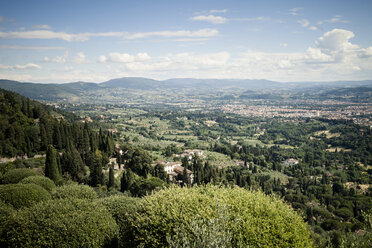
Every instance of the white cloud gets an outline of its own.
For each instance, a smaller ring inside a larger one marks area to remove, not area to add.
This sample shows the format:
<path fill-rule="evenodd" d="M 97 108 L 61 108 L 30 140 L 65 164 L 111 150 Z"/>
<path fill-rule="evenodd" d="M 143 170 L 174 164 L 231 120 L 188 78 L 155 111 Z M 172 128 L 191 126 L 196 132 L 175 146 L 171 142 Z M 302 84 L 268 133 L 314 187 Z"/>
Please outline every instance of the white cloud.
<path fill-rule="evenodd" d="M 305 9 L 301 7 L 297 7 L 295 8 L 289 9 L 289 14 L 295 16 L 301 15 L 301 13 L 299 13 Z"/>
<path fill-rule="evenodd" d="M 27 63 L 29 64 L 21 65 L 10 65 L 12 66 L 6 65 L 1 65 L 0 63 L 0 69 L 10 70 L 19 69 L 41 69 L 43 68 L 39 65 L 31 63 Z"/>
<path fill-rule="evenodd" d="M 352 44 L 349 40 L 354 37 L 354 33 L 350 31 L 342 29 L 333 29 L 332 31 L 326 32 L 323 36 L 316 40 L 315 45 L 319 48 L 325 53 L 339 52 L 343 52 L 357 49 L 360 47 L 357 45 Z"/>
<path fill-rule="evenodd" d="M 207 15 L 211 14 L 226 13 L 228 12 L 228 9 L 212 9 L 210 10 L 195 12 L 194 15 Z"/>
<path fill-rule="evenodd" d="M 60 50 L 67 49 L 64 47 L 46 46 L 29 46 L 11 45 L 0 45 L 0 49 L 8 49 L 25 50 L 41 50 L 39 51 L 46 50 Z"/>
<path fill-rule="evenodd" d="M 86 57 L 84 53 L 82 52 L 80 52 L 74 57 L 73 62 L 75 63 L 82 64 L 80 63 L 85 63 L 86 61 Z"/>
<path fill-rule="evenodd" d="M 103 63 L 107 62 L 107 57 L 102 55 L 102 57 L 101 55 L 98 59 L 98 62 Z"/>
<path fill-rule="evenodd" d="M 68 51 L 67 51 L 63 54 L 65 55 L 60 56 L 56 56 L 56 57 L 51 59 L 48 57 L 44 57 L 44 62 L 48 62 L 61 63 L 66 63 L 67 61 L 67 59 L 69 55 Z"/>
<path fill-rule="evenodd" d="M 129 34 L 124 37 L 127 39 L 133 39 L 146 38 L 154 36 L 165 37 L 198 37 L 196 38 L 203 37 L 211 37 L 215 36 L 219 34 L 218 30 L 214 29 L 210 29 L 206 28 L 208 29 L 202 29 L 194 31 L 185 30 L 173 31 L 168 31 L 148 32 L 141 32 Z"/>
<path fill-rule="evenodd" d="M 32 26 L 32 28 L 37 29 L 51 29 L 52 27 L 48 25 L 44 24 L 42 25 L 36 25 Z"/>
<path fill-rule="evenodd" d="M 0 16 L 0 23 L 4 21 L 4 17 L 2 16 Z"/>
<path fill-rule="evenodd" d="M 198 42 L 199 44 L 203 44 L 205 42 L 209 40 L 209 38 L 177 38 L 179 39 L 175 39 L 175 41 L 182 42 Z"/>
<path fill-rule="evenodd" d="M 342 16 L 340 15 L 335 15 L 334 17 L 326 20 L 321 20 L 317 22 L 317 25 L 323 25 L 325 23 L 349 23 L 349 21 L 347 20 L 342 19 Z"/>
<path fill-rule="evenodd" d="M 215 10 L 217 9 L 213 9 L 208 12 L 212 14 L 215 13 L 225 13 L 229 11 L 227 9 Z"/>
<path fill-rule="evenodd" d="M 303 20 L 299 20 L 298 22 L 302 27 L 307 28 L 310 30 L 315 31 L 319 29 L 314 25 L 311 25 L 310 27 L 310 21 L 306 19 L 301 19 Z"/>
<path fill-rule="evenodd" d="M 0 32 L 0 39 L 60 39 L 69 42 L 83 42 L 88 40 L 93 37 L 124 37 L 127 39 L 132 39 L 145 38 L 153 36 L 166 37 L 194 37 L 198 38 L 205 37 L 211 37 L 215 36 L 219 34 L 218 30 L 206 28 L 207 29 L 203 29 L 192 31 L 188 30 L 168 31 L 142 32 L 135 33 L 113 32 L 91 33 L 78 33 L 74 34 L 63 32 L 56 32 L 49 30 L 42 30 L 22 31 L 4 32 Z"/>
<path fill-rule="evenodd" d="M 279 68 L 284 69 L 293 67 L 292 66 L 292 64 L 290 60 L 287 60 L 283 59 L 285 60 L 280 60 L 278 63 Z"/>
<path fill-rule="evenodd" d="M 100 61 L 103 62 L 109 61 L 111 62 L 124 63 L 128 63 L 140 61 L 145 61 L 150 60 L 150 56 L 146 53 L 137 53 L 137 55 L 133 55 L 125 53 L 119 53 L 115 52 L 109 54 L 108 59 L 104 56 L 100 56 Z"/>
<path fill-rule="evenodd" d="M 302 53 L 269 53 L 253 51 L 249 50 L 234 56 L 227 52 L 222 52 L 202 54 L 185 53 L 169 54 L 165 56 L 151 57 L 145 61 L 135 60 L 136 55 L 127 54 L 122 59 L 124 63 L 120 70 L 127 75 L 136 76 L 140 75 L 157 78 L 162 77 L 168 78 L 173 77 L 225 78 L 263 78 L 282 81 L 315 80 L 339 80 L 349 76 L 354 79 L 358 79 L 354 74 L 363 71 L 372 71 L 372 46 L 365 49 L 351 43 L 350 40 L 354 35 L 351 31 L 345 30 L 336 29 L 325 33 L 315 41 L 314 46 L 310 47 Z M 280 47 L 286 47 L 287 43 L 282 43 Z"/>
<path fill-rule="evenodd" d="M 260 16 L 259 17 L 245 18 L 232 18 L 229 20 L 240 21 L 268 21 L 272 19 L 270 17 Z"/>
<path fill-rule="evenodd" d="M 173 54 L 169 54 L 165 56 L 151 57 L 146 53 L 139 53 L 135 55 L 116 53 L 110 53 L 106 59 L 106 56 L 101 56 L 103 61 L 108 61 L 122 63 L 124 68 L 133 74 L 138 73 L 155 73 L 170 72 L 168 73 L 187 71 L 196 71 L 204 69 L 208 70 L 220 68 L 227 65 L 231 55 L 227 52 L 218 52 L 220 53 L 200 54 L 183 53 Z"/>
<path fill-rule="evenodd" d="M 140 76 L 158 79 L 177 77 L 208 78 L 249 78 L 256 79 L 263 78 L 271 80 L 284 81 L 334 80 L 365 79 L 372 77 L 372 46 L 364 48 L 351 42 L 355 34 L 349 30 L 335 29 L 325 33 L 315 40 L 313 45 L 307 49 L 297 53 L 283 52 L 262 52 L 249 50 L 236 54 L 232 54 L 226 51 L 207 53 L 185 53 L 165 54 L 157 57 L 145 52 L 135 54 L 114 52 L 99 56 L 97 61 L 106 64 L 94 64 L 88 69 L 79 65 L 64 64 L 59 71 L 50 71 L 44 76 L 35 75 L 30 78 L 34 81 L 57 82 L 80 81 L 79 80 L 99 82 L 112 78 L 127 76 Z M 1 75 L 11 75 L 5 78 L 21 77 L 26 78 L 30 75 L 22 75 L 21 71 L 12 74 L 10 69 L 23 68 L 28 66 L 0 66 L 3 70 Z M 68 53 L 50 60 L 49 62 L 58 61 L 67 61 Z M 286 47 L 287 43 L 281 43 L 280 47 Z M 38 68 L 29 65 L 28 68 Z"/>
<path fill-rule="evenodd" d="M 184 53 L 168 56 L 167 60 L 173 61 L 178 64 L 186 64 L 190 66 L 194 65 L 201 68 L 216 67 L 227 65 L 230 55 L 228 52 L 220 52 L 216 53 L 204 54 L 196 55 L 188 53 Z"/>
<path fill-rule="evenodd" d="M 311 47 L 307 49 L 307 53 L 305 56 L 307 63 L 319 63 L 332 62 L 334 61 L 333 57 L 322 52 L 321 49 Z"/>
<path fill-rule="evenodd" d="M 210 15 L 198 15 L 200 16 L 195 16 L 190 18 L 190 20 L 195 21 L 205 21 L 209 22 L 213 24 L 219 24 L 226 23 L 228 19 L 224 17 L 220 16 Z"/>
<path fill-rule="evenodd" d="M 299 20 L 298 23 L 301 24 L 302 27 L 307 27 L 311 24 L 310 23 L 307 19 L 301 19 L 303 20 Z"/>
<path fill-rule="evenodd" d="M 73 34 L 62 32 L 56 32 L 48 30 L 34 30 L 33 31 L 29 31 L 7 32 L 0 32 L 0 38 L 7 39 L 59 39 L 64 40 L 70 42 L 76 41 L 81 42 L 89 40 L 92 37 L 119 37 L 125 34 L 122 32 L 116 32 L 94 33 L 81 33 Z"/>
<path fill-rule="evenodd" d="M 336 15 L 332 18 L 325 21 L 331 23 L 347 23 L 350 21 L 346 20 L 343 20 L 341 15 Z"/>

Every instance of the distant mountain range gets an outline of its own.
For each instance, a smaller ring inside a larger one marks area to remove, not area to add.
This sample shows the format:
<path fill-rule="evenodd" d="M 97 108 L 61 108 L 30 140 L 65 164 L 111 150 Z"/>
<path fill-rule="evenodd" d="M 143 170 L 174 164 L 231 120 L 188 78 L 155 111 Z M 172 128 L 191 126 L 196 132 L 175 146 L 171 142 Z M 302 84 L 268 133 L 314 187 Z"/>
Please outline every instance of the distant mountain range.
<path fill-rule="evenodd" d="M 189 78 L 171 79 L 160 81 L 147 78 L 133 77 L 127 77 L 110 80 L 100 83 L 77 82 L 62 84 L 51 84 L 29 83 L 7 80 L 0 80 L 0 88 L 16 92 L 22 95 L 33 99 L 42 100 L 72 100 L 88 94 L 95 94 L 118 89 L 154 91 L 181 90 L 194 90 L 196 95 L 200 92 L 207 92 L 220 91 L 226 89 L 238 89 L 242 91 L 249 91 L 296 90 L 325 90 L 338 89 L 348 87 L 372 87 L 372 80 L 358 81 L 311 82 L 293 82 L 287 83 L 264 80 L 234 79 L 197 79 Z"/>

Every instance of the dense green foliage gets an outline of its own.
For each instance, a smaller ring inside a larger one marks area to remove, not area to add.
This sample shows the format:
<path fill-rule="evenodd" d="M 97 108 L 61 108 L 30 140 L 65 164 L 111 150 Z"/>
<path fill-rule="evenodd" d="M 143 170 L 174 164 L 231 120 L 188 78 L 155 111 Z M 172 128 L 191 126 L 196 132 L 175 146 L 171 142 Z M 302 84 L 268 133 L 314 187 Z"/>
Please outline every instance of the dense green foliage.
<path fill-rule="evenodd" d="M 182 166 L 194 172 L 194 184 L 198 185 L 207 183 L 233 185 L 256 190 L 260 189 L 267 194 L 274 194 L 284 198 L 296 210 L 304 213 L 306 220 L 312 227 L 317 244 L 322 247 L 339 243 L 346 235 L 350 236 L 365 228 L 362 212 L 370 209 L 372 205 L 372 168 L 372 132 L 370 128 L 356 124 L 350 120 L 317 118 L 257 118 L 223 113 L 219 111 L 204 112 L 176 110 L 154 111 L 141 112 L 134 118 L 130 116 L 124 128 L 123 133 L 140 134 L 134 138 L 125 137 L 126 143 L 120 146 L 124 154 L 119 159 L 127 169 L 135 149 L 146 149 L 142 154 L 151 153 L 162 160 L 182 162 Z M 204 155 L 187 159 L 179 157 L 182 151 L 195 148 L 204 150 Z M 123 173 L 122 184 L 124 190 L 130 190 L 127 183 L 132 184 L 140 173 L 137 169 L 134 176 L 128 177 L 128 173 Z M 149 169 L 149 174 L 161 178 L 160 165 Z M 188 180 L 183 173 L 176 176 L 176 180 L 182 183 Z M 225 154 L 224 161 L 218 162 L 223 156 L 214 154 Z M 137 148 L 129 143 L 136 144 L 142 148 Z M 112 114 L 112 118 L 120 118 Z M 306 104 L 306 108 L 313 108 Z"/>
<path fill-rule="evenodd" d="M 132 194 L 134 196 L 141 197 L 150 194 L 154 191 L 157 191 L 166 187 L 167 185 L 164 181 L 157 177 L 152 177 L 144 179 L 142 178 L 138 178 L 134 180 L 134 181 L 129 188 L 129 190 Z"/>
<path fill-rule="evenodd" d="M 48 145 L 46 153 L 45 172 L 45 176 L 56 182 L 60 179 L 60 172 L 58 168 L 57 162 L 57 158 L 56 151 L 52 145 Z"/>
<path fill-rule="evenodd" d="M 0 229 L 0 236 L 1 238 L 5 236 L 6 230 L 5 226 L 8 220 L 9 220 L 9 216 L 10 216 L 15 213 L 13 212 L 15 211 L 13 207 L 7 204 L 5 204 L 1 199 L 0 202 L 0 224 L 1 222 Z"/>
<path fill-rule="evenodd" d="M 51 199 L 50 193 L 42 187 L 38 185 L 34 184 L 7 184 L 5 185 L 0 185 L 0 200 L 7 204 L 12 206 L 17 209 L 24 207 L 29 207 L 41 201 L 45 201 Z"/>
<path fill-rule="evenodd" d="M 99 203 L 104 205 L 110 213 L 115 220 L 119 228 L 118 245 L 120 247 L 126 247 L 125 244 L 127 244 L 127 235 L 128 237 L 127 229 L 130 228 L 131 223 L 127 220 L 136 212 L 138 207 L 141 200 L 140 198 L 136 198 L 132 197 L 116 195 L 117 196 L 112 196 L 104 198 L 98 200 Z"/>
<path fill-rule="evenodd" d="M 52 192 L 56 187 L 56 186 L 52 180 L 46 177 L 42 176 L 30 176 L 26 178 L 25 178 L 19 182 L 22 184 L 30 184 L 30 183 L 38 185 L 42 187 L 48 191 L 48 192 Z"/>
<path fill-rule="evenodd" d="M 17 169 L 12 169 L 5 173 L 2 179 L 2 183 L 7 184 L 14 184 L 20 182 L 21 180 L 30 176 L 36 176 L 40 175 L 40 173 L 34 170 L 25 168 L 19 168 Z"/>
<path fill-rule="evenodd" d="M 78 122 L 70 122 L 77 117 L 70 114 L 25 98 L 17 94 L 0 89 L 0 156 L 12 157 L 17 156 L 28 157 L 32 157 L 37 153 L 46 152 L 48 147 L 51 146 L 59 151 L 62 151 L 62 158 L 59 154 L 53 155 L 51 160 L 47 160 L 45 172 L 47 176 L 51 173 L 54 181 L 59 177 L 54 168 L 56 162 L 59 174 L 80 182 L 87 182 L 85 167 L 85 162 L 88 153 L 94 152 L 98 149 L 104 153 L 103 157 L 110 156 L 114 151 L 114 146 L 112 134 L 101 130 L 99 133 L 94 131 L 85 123 L 84 125 Z M 47 153 L 51 155 L 53 152 Z"/>
<path fill-rule="evenodd" d="M 313 247 L 310 238 L 310 230 L 298 214 L 281 201 L 258 192 L 253 192 L 237 188 L 224 188 L 208 186 L 206 187 L 199 187 L 185 188 L 173 187 L 143 198 L 135 213 L 130 214 L 127 219 L 128 227 L 122 235 L 128 247 L 143 245 L 147 247 L 167 247 L 167 236 L 175 235 L 175 228 L 182 226 L 185 235 L 192 239 L 197 238 L 192 236 L 192 222 L 198 220 L 210 221 L 220 217 L 227 217 L 226 222 L 221 228 L 232 233 L 230 242 L 234 247 L 238 244 L 253 247 Z"/>
<path fill-rule="evenodd" d="M 2 233 L 0 244 L 3 247 L 97 247 L 111 246 L 115 241 L 118 231 L 118 227 L 106 208 L 89 200 L 73 199 L 59 199 L 40 203 L 30 208 L 26 208 L 18 211 L 10 216 L 4 227 L 6 231 Z"/>
<path fill-rule="evenodd" d="M 62 112 L 49 106 L 44 105 L 21 96 L 15 93 L 0 89 L 0 155 L 9 157 L 26 155 L 30 157 L 41 150 L 45 150 L 48 144 L 52 144 L 59 145 L 68 138 L 61 136 L 68 133 L 59 133 L 63 122 L 53 118 L 51 112 L 56 116 L 62 114 L 66 117 L 65 118 L 70 120 L 75 118 L 74 116 L 66 112 Z"/>
<path fill-rule="evenodd" d="M 39 185 L 51 192 L 53 201 L 83 199 L 92 201 L 105 206 L 120 228 L 119 247 L 143 245 L 178 247 L 244 247 L 250 242 L 254 246 L 270 246 L 257 241 L 262 239 L 286 242 L 288 237 L 282 237 L 266 226 L 273 227 L 278 219 L 268 211 L 256 213 L 257 217 L 271 216 L 272 222 L 265 219 L 253 225 L 233 215 L 244 207 L 239 216 L 250 216 L 245 209 L 251 201 L 226 189 L 223 200 L 214 201 L 221 193 L 201 192 L 200 185 L 211 184 L 227 187 L 236 187 L 263 192 L 251 195 L 259 200 L 265 194 L 281 198 L 302 215 L 310 227 L 315 245 L 321 247 L 370 247 L 372 231 L 367 216 L 371 216 L 372 196 L 372 132 L 369 123 L 370 114 L 360 115 L 369 105 L 357 106 L 346 102 L 323 106 L 313 101 L 304 101 L 292 94 L 248 91 L 242 95 L 222 93 L 218 96 L 210 95 L 196 98 L 207 103 L 212 108 L 197 105 L 187 108 L 167 104 L 165 108 L 137 107 L 106 103 L 102 105 L 89 104 L 77 105 L 61 103 L 58 107 L 71 109 L 91 123 L 72 122 L 74 115 L 27 99 L 13 93 L 0 90 L 0 157 L 18 157 L 14 162 L 0 164 L 0 182 L 6 184 Z M 330 97 L 342 101 L 352 100 L 356 102 L 370 98 L 370 92 L 358 97 L 363 88 L 354 90 L 324 91 L 325 95 L 312 94 L 305 96 L 313 99 Z M 233 99 L 247 104 L 251 111 L 268 110 L 268 114 L 283 110 L 285 114 L 273 118 L 244 116 L 244 108 L 233 103 Z M 6 224 L 15 210 L 5 200 L 1 202 L 3 220 Z M 334 113 L 335 118 L 304 118 L 307 113 L 327 111 Z M 180 163 L 184 168 L 170 177 L 164 170 L 165 165 Z M 164 193 L 169 184 L 186 185 L 197 189 L 170 189 L 168 195 Z M 202 154 L 190 156 L 192 149 L 202 150 Z M 52 189 L 56 186 L 47 177 L 55 179 L 57 185 L 66 185 Z M 176 197 L 176 203 L 163 203 Z M 293 110 L 300 115 L 296 117 L 290 117 Z M 194 102 L 191 95 L 186 98 L 187 102 Z M 277 225 L 278 232 L 287 230 Z M 69 185 L 73 180 L 81 185 Z M 244 226 L 252 232 L 246 235 Z M 124 197 L 123 194 L 142 198 Z M 17 192 L 24 198 L 28 200 L 27 196 Z M 36 168 L 34 170 L 15 168 Z M 258 233 L 257 226 L 264 234 Z M 39 176 L 43 171 L 46 177 Z M 257 239 L 250 238 L 252 233 Z M 38 158 L 32 158 L 36 153 Z"/>
<path fill-rule="evenodd" d="M 58 187 L 56 189 L 52 194 L 53 199 L 87 199 L 92 200 L 97 198 L 97 194 L 94 190 L 94 189 L 86 185 L 68 184 L 70 185 L 66 185 Z"/>

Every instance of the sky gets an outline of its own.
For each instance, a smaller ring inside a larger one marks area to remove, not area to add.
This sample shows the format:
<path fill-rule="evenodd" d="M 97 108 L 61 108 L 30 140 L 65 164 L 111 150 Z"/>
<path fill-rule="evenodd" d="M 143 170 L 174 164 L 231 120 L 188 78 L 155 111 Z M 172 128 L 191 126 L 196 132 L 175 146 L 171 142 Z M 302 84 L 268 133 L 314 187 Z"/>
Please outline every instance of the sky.
<path fill-rule="evenodd" d="M 61 83 L 81 81 L 92 82 L 102 82 L 110 79 L 124 77 L 144 77 L 162 80 L 173 78 L 211 78 L 264 79 L 283 82 L 304 81 L 372 80 L 372 1 L 348 0 L 276 1 L 222 0 L 105 0 L 22 1 L 14 0 L 0 0 L 0 78 L 27 82 L 50 83 Z"/>

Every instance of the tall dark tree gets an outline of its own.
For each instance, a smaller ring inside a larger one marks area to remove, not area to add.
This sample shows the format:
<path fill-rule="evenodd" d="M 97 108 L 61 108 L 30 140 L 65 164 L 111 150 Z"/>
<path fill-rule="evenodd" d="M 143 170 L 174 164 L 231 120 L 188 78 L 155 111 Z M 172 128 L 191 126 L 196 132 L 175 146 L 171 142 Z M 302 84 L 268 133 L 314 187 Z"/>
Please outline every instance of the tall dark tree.
<path fill-rule="evenodd" d="M 114 170 L 113 166 L 110 166 L 109 171 L 109 175 L 108 188 L 112 188 L 116 185 L 115 184 Z"/>
<path fill-rule="evenodd" d="M 87 165 L 89 166 L 90 170 L 90 185 L 94 187 L 98 185 L 99 184 L 103 185 L 102 174 L 103 176 L 102 169 L 102 155 L 100 151 L 98 150 L 95 152 L 91 152 L 93 153 L 88 154 L 87 159 Z"/>
<path fill-rule="evenodd" d="M 134 175 L 131 169 L 126 169 L 123 173 L 121 180 L 121 192 L 128 191 L 133 183 L 134 181 Z"/>
<path fill-rule="evenodd" d="M 59 174 L 57 160 L 56 151 L 52 145 L 48 145 L 47 149 L 45 167 L 45 176 L 56 182 L 59 180 L 60 176 Z"/>
<path fill-rule="evenodd" d="M 77 181 L 81 181 L 84 177 L 86 173 L 85 169 L 85 165 L 79 153 L 74 146 L 71 141 L 68 141 L 67 144 L 66 150 L 63 154 L 61 160 L 61 165 L 63 174 L 69 174 L 73 180 Z"/>
<path fill-rule="evenodd" d="M 164 171 L 164 166 L 160 164 L 157 164 L 154 169 L 154 176 L 159 178 L 166 182 L 166 181 L 168 177 L 168 176 L 165 170 Z"/>
<path fill-rule="evenodd" d="M 190 184 L 190 180 L 189 176 L 187 172 L 187 170 L 188 169 L 184 168 L 183 173 L 183 182 L 185 185 L 189 185 Z"/>

